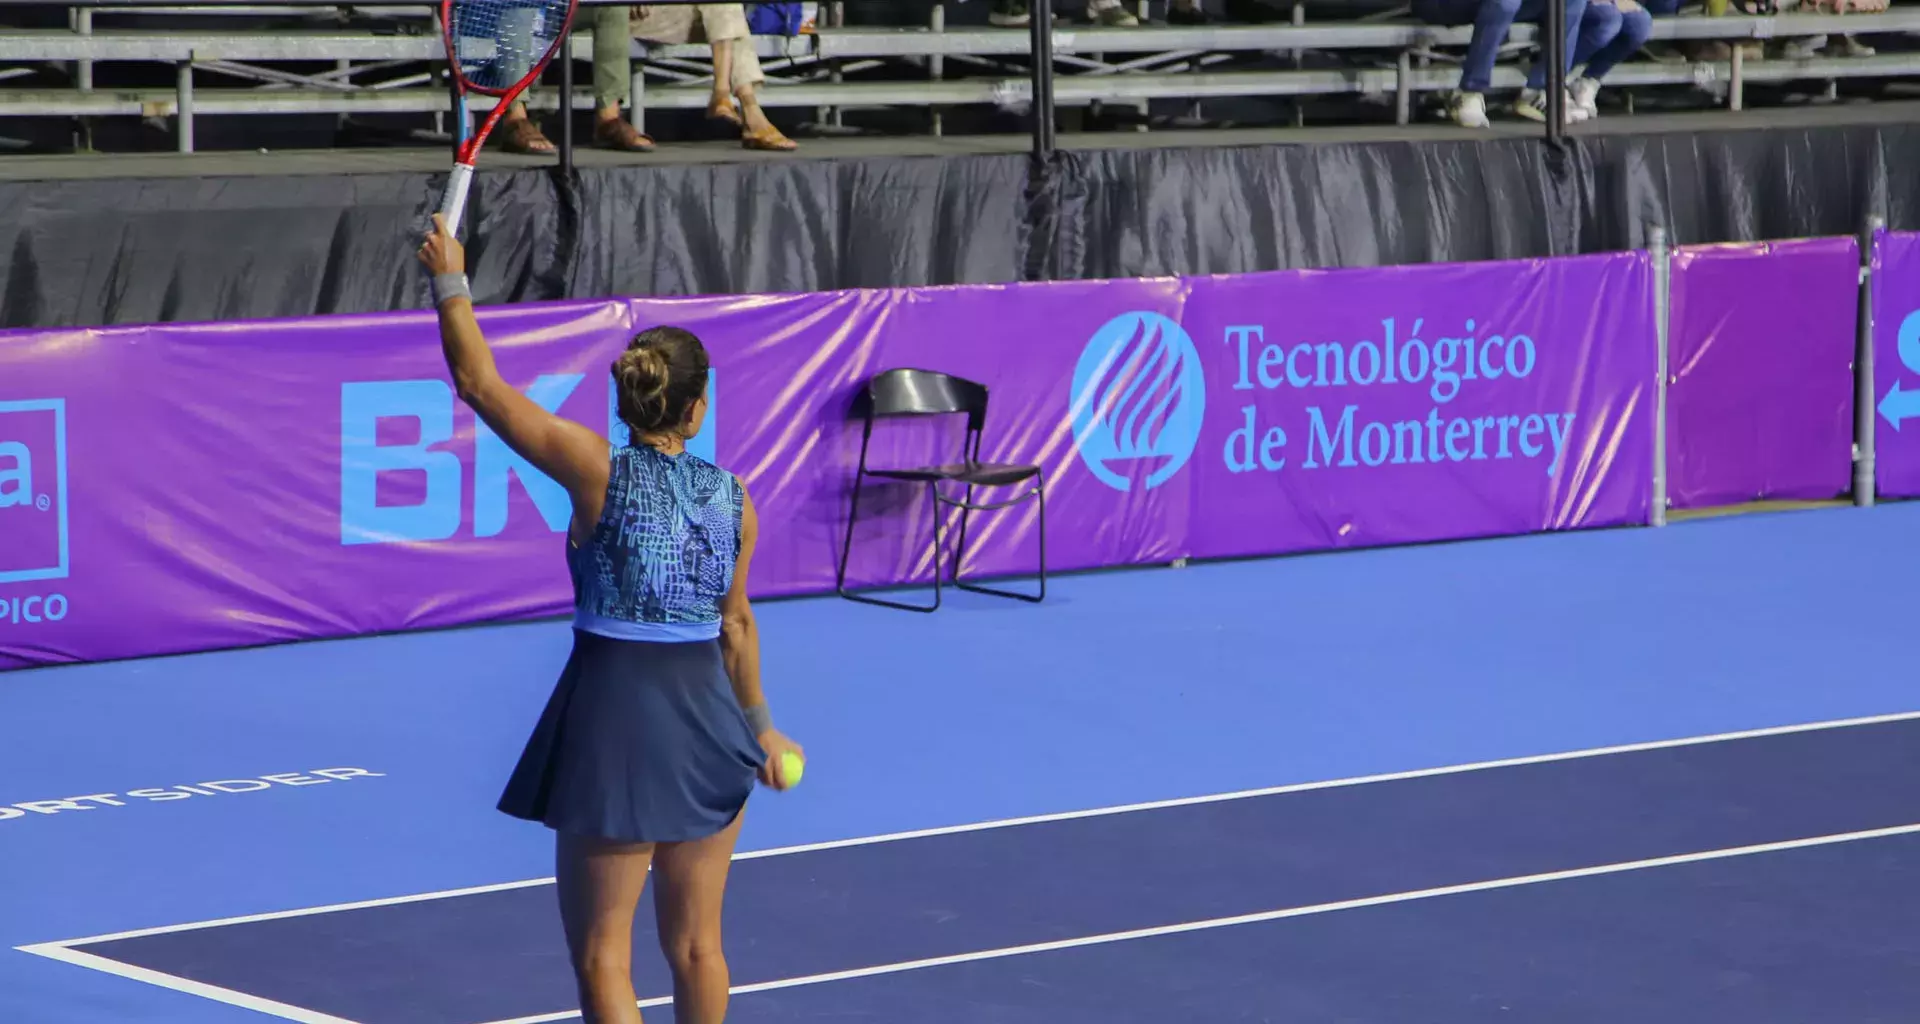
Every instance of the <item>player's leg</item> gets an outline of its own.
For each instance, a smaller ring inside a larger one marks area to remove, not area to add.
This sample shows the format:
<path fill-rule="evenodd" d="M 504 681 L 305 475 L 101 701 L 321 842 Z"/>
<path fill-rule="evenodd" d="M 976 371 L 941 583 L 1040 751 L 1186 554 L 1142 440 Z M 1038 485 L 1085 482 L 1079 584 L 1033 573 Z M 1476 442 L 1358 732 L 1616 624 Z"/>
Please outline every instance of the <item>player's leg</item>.
<path fill-rule="evenodd" d="M 633 917 L 646 883 L 654 845 L 613 843 L 559 832 L 556 843 L 556 872 L 560 909 L 579 990 L 584 1024 L 642 1024 L 631 977 Z"/>
<path fill-rule="evenodd" d="M 721 912 L 730 863 L 742 818 L 738 815 L 726 829 L 710 837 L 687 843 L 660 844 L 654 862 L 655 885 L 654 900 L 661 944 L 673 975 L 676 1024 L 721 1024 L 726 1014 L 730 978 L 721 943 Z"/>

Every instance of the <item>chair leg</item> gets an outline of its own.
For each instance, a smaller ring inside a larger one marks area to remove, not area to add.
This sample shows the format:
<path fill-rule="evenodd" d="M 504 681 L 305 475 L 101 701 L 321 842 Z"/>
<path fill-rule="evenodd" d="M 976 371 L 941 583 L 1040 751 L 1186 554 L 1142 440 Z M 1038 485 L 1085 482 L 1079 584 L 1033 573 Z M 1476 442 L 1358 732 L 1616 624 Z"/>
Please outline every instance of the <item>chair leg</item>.
<path fill-rule="evenodd" d="M 964 544 L 955 554 L 953 572 L 954 583 L 957 588 L 975 593 L 1018 600 L 1033 603 L 1041 603 L 1045 600 L 1047 575 L 1046 550 L 1046 507 L 1044 491 L 1044 477 L 1037 478 L 1032 494 L 1038 502 L 1039 558 L 1038 588 L 1036 593 L 1030 594 L 1001 589 L 964 581 L 961 577 L 961 559 L 964 553 Z M 962 514 L 962 536 L 964 537 L 966 517 L 969 510 L 963 507 Z M 967 504 L 972 505 L 970 493 Z"/>
<path fill-rule="evenodd" d="M 891 600 L 848 589 L 845 585 L 845 576 L 852 543 L 854 516 L 857 512 L 859 490 L 856 482 L 852 513 L 850 513 L 846 547 L 843 551 L 836 589 L 839 596 L 850 601 L 900 610 L 927 613 L 937 611 L 942 603 L 941 574 L 940 570 L 943 509 L 935 485 L 929 482 L 929 494 L 935 515 L 933 548 L 934 588 L 934 602 L 929 606 Z"/>
<path fill-rule="evenodd" d="M 968 518 L 973 506 L 974 485 L 969 484 L 966 489 L 961 510 L 958 544 L 953 554 L 951 577 L 956 586 L 960 586 L 968 529 Z"/>
<path fill-rule="evenodd" d="M 857 473 L 851 500 L 845 540 L 836 573 L 836 591 L 843 596 L 849 595 L 845 583 L 848 569 L 864 474 Z"/>

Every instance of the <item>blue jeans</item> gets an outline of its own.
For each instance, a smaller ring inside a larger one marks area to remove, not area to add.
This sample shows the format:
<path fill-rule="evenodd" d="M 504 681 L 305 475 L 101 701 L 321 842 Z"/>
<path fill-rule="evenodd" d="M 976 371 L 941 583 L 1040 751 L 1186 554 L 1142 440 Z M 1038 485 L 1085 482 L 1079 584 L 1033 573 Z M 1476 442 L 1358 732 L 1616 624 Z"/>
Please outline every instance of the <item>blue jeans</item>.
<path fill-rule="evenodd" d="M 1633 55 L 1646 43 L 1651 34 L 1652 16 L 1645 8 L 1628 13 L 1606 0 L 1591 0 L 1584 13 L 1572 64 L 1586 64 L 1584 77 L 1598 81 L 1615 66 Z M 1544 74 L 1537 83 L 1530 75 L 1529 86 L 1537 89 L 1544 85 Z"/>
<path fill-rule="evenodd" d="M 1468 50 L 1462 66 L 1460 89 L 1467 92 L 1486 92 L 1499 49 L 1515 21 L 1544 21 L 1548 0 L 1414 0 L 1413 13 L 1424 22 L 1445 26 L 1474 25 Z M 1573 65 L 1587 0 L 1561 0 L 1565 5 L 1567 30 L 1565 49 L 1569 71 Z M 1529 81 L 1545 84 L 1547 48 L 1543 46 Z"/>

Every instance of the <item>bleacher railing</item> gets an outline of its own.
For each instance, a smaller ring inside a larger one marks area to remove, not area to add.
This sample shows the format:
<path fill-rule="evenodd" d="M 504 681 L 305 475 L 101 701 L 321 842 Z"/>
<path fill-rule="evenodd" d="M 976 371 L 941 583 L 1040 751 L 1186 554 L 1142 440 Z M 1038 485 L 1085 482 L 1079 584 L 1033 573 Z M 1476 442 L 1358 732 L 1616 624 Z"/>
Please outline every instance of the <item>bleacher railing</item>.
<path fill-rule="evenodd" d="M 1051 0 L 1034 0 L 1029 47 L 1033 55 L 1028 88 L 1035 161 L 1044 165 L 1049 159 L 1055 144 L 1053 89 L 1053 33 L 1047 29 L 1053 22 Z M 120 10 L 124 11 L 200 9 L 211 10 L 227 9 L 257 11 L 263 6 L 250 0 L 201 0 L 188 6 L 156 0 L 91 0 L 75 10 Z M 209 55 L 199 47 L 179 56 L 176 113 L 181 120 L 182 150 L 191 151 L 194 107 L 192 68 L 195 58 Z M 337 0 L 282 0 L 273 6 L 285 9 L 359 7 L 422 8 L 431 9 L 438 29 L 438 10 L 417 0 L 357 0 L 349 5 Z M 572 117 L 562 117 L 558 157 L 563 170 L 571 169 L 574 149 Z M 573 59 L 557 60 L 561 96 L 567 97 L 569 110 L 575 102 Z M 57 59 L 61 54 L 40 48 L 30 54 L 15 52 L 0 42 L 0 58 Z M 581 7 L 609 5 L 635 7 L 635 0 L 578 0 Z M 694 5 L 702 0 L 639 0 L 640 4 L 651 6 Z M 324 45 L 286 54 L 301 57 L 328 56 Z M 87 51 L 79 60 L 96 61 L 104 57 L 83 44 L 73 49 Z M 442 55 L 422 48 L 416 55 L 429 61 Z M 577 59 L 578 54 L 570 38 L 561 51 Z M 0 6 L 26 6 L 21 0 L 0 0 Z M 438 45 L 438 38 L 420 41 L 428 46 Z M 125 50 L 114 56 L 131 56 Z"/>
<path fill-rule="evenodd" d="M 761 102 L 776 107 L 915 106 L 929 110 L 930 130 L 941 131 L 941 108 L 971 104 L 1029 104 L 1035 138 L 1043 149 L 1058 107 L 1231 96 L 1303 97 L 1349 93 L 1392 100 L 1395 121 L 1412 121 L 1414 97 L 1455 87 L 1457 69 L 1428 62 L 1435 47 L 1465 46 L 1472 30 L 1400 22 L 1105 29 L 1078 26 L 1022 32 L 999 29 L 946 29 L 938 9 L 925 29 L 847 27 L 828 21 L 815 36 L 756 40 L 773 76 Z M 77 89 L 0 89 L 0 116 L 135 115 L 174 118 L 180 149 L 191 149 L 195 114 L 329 112 L 433 112 L 446 108 L 441 91 L 411 87 L 427 77 L 412 74 L 356 89 L 343 75 L 300 77 L 262 66 L 265 62 L 320 59 L 430 64 L 442 58 L 436 36 L 340 31 L 285 33 L 184 30 L 176 33 L 93 31 L 90 13 L 187 9 L 161 0 L 102 0 L 75 8 L 74 31 L 0 31 L 0 62 L 68 61 L 76 66 Z M 1691 84 L 1720 94 L 1729 108 L 1741 108 L 1751 83 L 1891 77 L 1920 73 L 1920 54 L 1897 53 L 1866 57 L 1751 60 L 1736 46 L 1725 61 L 1685 63 L 1629 63 L 1608 77 L 1613 86 Z M 1654 40 L 1760 40 L 1843 34 L 1920 31 L 1920 8 L 1874 14 L 1657 18 Z M 632 115 L 641 120 L 646 109 L 703 107 L 708 93 L 691 71 L 705 46 L 637 47 L 642 67 L 681 83 L 649 88 L 638 73 Z M 1217 70 L 1228 54 L 1377 50 L 1392 55 L 1379 67 Z M 173 90 L 94 89 L 89 68 L 95 61 L 152 61 L 175 65 Z M 880 62 L 904 62 L 924 68 L 925 80 L 869 82 L 842 77 Z M 194 89 L 195 66 L 268 83 L 264 89 Z M 591 104 L 591 97 L 545 89 L 531 101 L 538 108 Z M 1563 37 L 1517 24 L 1509 41 L 1524 45 Z M 376 0 L 355 8 L 428 11 L 418 0 Z M 1496 68 L 1494 88 L 1518 88 L 1524 79 L 1519 67 Z M 231 0 L 205 0 L 202 10 L 256 10 L 262 5 Z M 943 69 L 961 61 L 987 72 L 983 77 L 953 78 Z M 286 0 L 279 8 L 335 8 L 339 0 Z M 555 73 L 570 79 L 576 69 L 563 60 Z M 583 40 L 576 40 L 576 59 L 589 56 Z"/>

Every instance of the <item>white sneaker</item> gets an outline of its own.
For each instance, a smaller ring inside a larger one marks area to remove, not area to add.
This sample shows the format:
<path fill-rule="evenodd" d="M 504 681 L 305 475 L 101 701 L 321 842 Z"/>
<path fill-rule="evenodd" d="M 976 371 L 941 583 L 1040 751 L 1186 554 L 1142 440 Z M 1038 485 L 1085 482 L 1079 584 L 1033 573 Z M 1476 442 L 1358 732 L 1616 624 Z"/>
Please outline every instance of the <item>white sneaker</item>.
<path fill-rule="evenodd" d="M 1129 28 L 1138 27 L 1140 23 L 1137 17 L 1126 9 L 1118 0 L 1102 3 L 1097 0 L 1090 0 L 1086 13 L 1089 22 L 1097 26 L 1115 28 Z"/>
<path fill-rule="evenodd" d="M 992 6 L 988 19 L 991 26 L 1003 28 L 1025 28 L 1032 23 L 1027 0 L 998 0 Z"/>
<path fill-rule="evenodd" d="M 1513 112 L 1519 117 L 1542 123 L 1546 123 L 1548 105 L 1545 90 L 1523 89 L 1513 108 Z M 1587 118 L 1586 112 L 1573 101 L 1573 97 L 1569 95 L 1565 103 L 1564 123 L 1569 125 L 1584 122 Z"/>
<path fill-rule="evenodd" d="M 1484 129 L 1492 127 L 1487 113 L 1484 95 L 1477 92 L 1458 92 L 1449 105 L 1449 117 L 1459 126 L 1472 129 Z"/>
<path fill-rule="evenodd" d="M 1810 60 L 1819 56 L 1821 50 L 1827 46 L 1828 40 L 1826 34 L 1788 41 L 1784 46 L 1782 52 L 1784 58 L 1790 60 Z"/>
<path fill-rule="evenodd" d="M 1840 56 L 1856 58 L 1870 57 L 1876 55 L 1876 49 L 1859 41 L 1854 36 L 1842 36 L 1833 47 L 1829 47 L 1829 52 L 1837 51 Z"/>
<path fill-rule="evenodd" d="M 1597 95 L 1602 85 L 1596 80 L 1583 77 L 1574 81 L 1569 89 L 1569 109 L 1577 108 L 1581 113 L 1581 120 L 1595 120 L 1599 115 L 1597 107 Z"/>

